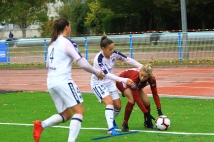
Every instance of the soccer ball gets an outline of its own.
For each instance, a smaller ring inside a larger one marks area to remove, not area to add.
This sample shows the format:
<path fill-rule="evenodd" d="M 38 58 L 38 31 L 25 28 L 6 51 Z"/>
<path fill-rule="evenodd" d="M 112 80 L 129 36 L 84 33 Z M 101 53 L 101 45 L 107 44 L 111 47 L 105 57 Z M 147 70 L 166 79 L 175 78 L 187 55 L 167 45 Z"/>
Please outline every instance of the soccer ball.
<path fill-rule="evenodd" d="M 163 115 L 162 115 L 158 117 L 157 117 L 155 121 L 157 129 L 162 131 L 167 130 L 170 126 L 170 120 L 167 116 Z"/>

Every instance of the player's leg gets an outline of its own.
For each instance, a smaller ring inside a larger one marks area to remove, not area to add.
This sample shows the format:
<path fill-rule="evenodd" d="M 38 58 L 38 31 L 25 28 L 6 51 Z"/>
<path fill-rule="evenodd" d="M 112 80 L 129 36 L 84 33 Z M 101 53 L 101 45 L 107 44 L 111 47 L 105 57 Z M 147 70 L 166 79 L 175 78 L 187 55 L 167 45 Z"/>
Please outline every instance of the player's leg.
<path fill-rule="evenodd" d="M 114 128 L 113 124 L 114 116 L 114 110 L 113 101 L 110 95 L 105 96 L 103 99 L 102 97 L 102 101 L 106 106 L 105 111 L 105 115 L 109 131 L 113 128 Z"/>
<path fill-rule="evenodd" d="M 146 108 L 149 112 L 151 111 L 149 99 L 146 93 L 143 88 L 140 90 L 139 89 L 140 96 L 143 103 Z M 147 127 L 146 122 L 145 124 L 145 119 L 146 117 L 144 112 L 144 126 Z"/>
<path fill-rule="evenodd" d="M 127 97 L 128 98 L 128 102 L 127 102 L 124 114 L 124 120 L 122 126 L 122 131 L 127 132 L 125 131 L 129 131 L 128 122 L 129 119 L 134 105 L 134 101 L 131 90 L 130 89 L 126 84 L 120 82 L 116 82 L 116 86 L 120 91 L 121 92 L 123 97 Z"/>
<path fill-rule="evenodd" d="M 93 91 L 95 95 L 98 99 L 100 103 L 104 103 L 106 107 L 105 110 L 105 115 L 108 127 L 108 129 L 107 133 L 110 134 L 115 135 L 119 135 L 119 132 L 116 131 L 113 126 L 114 113 L 113 110 L 114 110 L 113 101 L 111 97 L 107 88 L 103 85 L 91 85 Z"/>
<path fill-rule="evenodd" d="M 129 131 L 128 122 L 133 109 L 133 107 L 135 104 L 131 89 L 129 88 L 128 88 L 123 92 L 123 96 L 127 97 L 128 99 L 128 101 L 126 105 L 124 114 L 124 118 L 122 126 L 122 131 L 125 132 Z"/>
<path fill-rule="evenodd" d="M 143 103 L 148 110 L 150 111 L 150 104 L 149 99 L 146 92 L 145 93 L 144 89 L 140 89 L 139 91 L 141 99 L 143 102 Z"/>
<path fill-rule="evenodd" d="M 115 129 L 118 129 L 118 127 L 116 123 L 115 118 L 117 117 L 121 110 L 121 102 L 120 97 L 118 93 L 118 90 L 114 82 L 113 81 L 109 83 L 106 85 L 106 86 L 110 93 L 110 95 L 113 101 L 114 111 L 114 116 L 113 125 Z"/>
<path fill-rule="evenodd" d="M 68 142 L 75 142 L 76 139 L 78 135 L 81 128 L 82 121 L 84 113 L 84 109 L 82 103 L 80 103 L 76 105 L 72 107 L 71 106 L 71 110 L 72 110 L 74 114 L 70 122 L 69 129 L 69 133 Z"/>
<path fill-rule="evenodd" d="M 65 122 L 70 119 L 72 115 L 71 110 L 75 113 L 74 114 L 70 123 L 69 131 L 69 135 L 68 142 L 74 142 L 78 135 L 80 130 L 84 111 L 83 108 L 82 104 L 83 100 L 80 92 L 78 88 L 74 82 L 68 82 L 70 83 L 60 85 L 49 90 L 50 93 L 55 105 L 57 110 L 59 113 L 60 114 L 56 114 L 45 120 L 41 122 L 42 126 L 43 129 L 50 126 L 56 125 L 60 123 Z"/>
<path fill-rule="evenodd" d="M 39 142 L 41 134 L 44 128 L 59 124 L 60 123 L 67 121 L 67 118 L 63 115 L 59 113 L 60 114 L 55 114 L 43 121 L 38 120 L 34 121 L 34 130 L 33 135 L 35 142 Z M 62 98 L 61 98 L 59 93 L 58 90 L 61 90 L 57 88 L 59 87 L 56 87 L 49 89 L 49 92 L 53 100 L 56 107 L 57 108 L 62 108 L 64 109 L 57 112 L 61 112 L 65 111 L 71 114 L 70 110 L 68 109 L 64 106 L 62 106 L 63 102 Z"/>
<path fill-rule="evenodd" d="M 143 113 L 146 113 L 150 110 L 147 110 L 147 109 L 142 101 L 142 99 L 139 93 L 140 93 L 139 90 L 132 90 L 132 92 L 134 99 L 135 103 L 136 103 Z"/>
<path fill-rule="evenodd" d="M 84 109 L 82 103 L 83 103 L 83 99 L 81 94 L 77 86 L 74 82 L 70 83 L 69 84 L 69 88 L 65 89 L 66 92 L 64 93 L 69 92 L 66 97 L 63 98 L 64 103 L 65 101 L 66 106 L 70 108 L 74 114 L 71 119 L 69 127 L 69 131 L 68 142 L 75 142 L 76 139 L 78 135 L 81 128 L 82 121 L 84 113 Z"/>
<path fill-rule="evenodd" d="M 116 123 L 115 118 L 117 117 L 121 110 L 121 102 L 120 98 L 118 99 L 113 100 L 114 112 L 114 116 L 113 125 L 115 129 L 118 129 L 118 127 Z M 118 94 L 118 96 L 119 96 L 119 95 Z"/>
<path fill-rule="evenodd" d="M 150 107 L 150 102 L 146 92 L 145 93 L 144 89 L 140 89 L 142 90 L 139 90 L 140 96 L 143 103 L 147 110 L 150 112 L 151 108 Z"/>

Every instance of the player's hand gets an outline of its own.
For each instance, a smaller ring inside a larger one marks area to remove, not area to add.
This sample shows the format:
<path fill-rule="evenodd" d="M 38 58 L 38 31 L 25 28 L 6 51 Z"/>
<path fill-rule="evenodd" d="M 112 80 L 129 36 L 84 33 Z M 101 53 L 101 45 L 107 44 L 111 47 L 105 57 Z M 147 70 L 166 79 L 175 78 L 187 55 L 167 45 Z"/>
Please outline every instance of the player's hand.
<path fill-rule="evenodd" d="M 162 110 L 161 109 L 157 109 L 158 113 L 159 116 L 163 115 Z"/>
<path fill-rule="evenodd" d="M 132 86 L 135 84 L 132 80 L 128 78 L 126 82 L 127 85 Z"/>
<path fill-rule="evenodd" d="M 104 77 L 105 76 L 102 70 L 100 70 L 100 74 L 96 77 L 98 77 L 98 79 L 102 80 Z"/>

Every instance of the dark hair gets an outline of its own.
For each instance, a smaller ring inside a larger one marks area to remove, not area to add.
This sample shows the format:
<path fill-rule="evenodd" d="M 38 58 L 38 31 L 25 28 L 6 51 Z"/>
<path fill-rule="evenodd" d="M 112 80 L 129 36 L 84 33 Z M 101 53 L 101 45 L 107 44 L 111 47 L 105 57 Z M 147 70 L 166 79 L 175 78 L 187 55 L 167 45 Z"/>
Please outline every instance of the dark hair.
<path fill-rule="evenodd" d="M 113 43 L 114 42 L 110 39 L 106 37 L 108 36 L 102 36 L 100 43 L 100 47 L 102 48 L 103 46 L 105 48 L 109 45 Z"/>
<path fill-rule="evenodd" d="M 59 19 L 54 21 L 52 25 L 51 40 L 50 44 L 57 39 L 58 35 L 63 31 L 66 26 L 69 26 L 69 22 L 68 19 L 64 18 L 59 18 Z"/>

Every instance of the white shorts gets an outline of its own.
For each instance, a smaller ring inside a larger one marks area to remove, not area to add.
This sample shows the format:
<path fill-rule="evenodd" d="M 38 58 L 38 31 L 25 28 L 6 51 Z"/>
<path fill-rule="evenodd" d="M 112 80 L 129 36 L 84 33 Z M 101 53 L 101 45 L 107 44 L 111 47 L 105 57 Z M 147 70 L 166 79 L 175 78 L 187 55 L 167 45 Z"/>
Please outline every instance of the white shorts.
<path fill-rule="evenodd" d="M 81 94 L 76 84 L 72 81 L 69 82 L 64 84 L 63 84 L 59 86 L 54 87 L 50 89 L 49 88 L 49 92 L 53 100 L 55 105 L 58 112 L 58 113 L 62 113 L 65 109 L 69 108 L 83 102 L 83 99 Z"/>
<path fill-rule="evenodd" d="M 94 85 L 91 85 L 91 87 L 96 97 L 98 98 L 99 102 L 101 102 L 103 98 L 109 95 L 111 96 L 112 100 L 115 100 L 120 98 L 118 92 L 117 88 L 114 82 L 112 80 L 111 82 L 99 85 L 98 84 Z"/>

